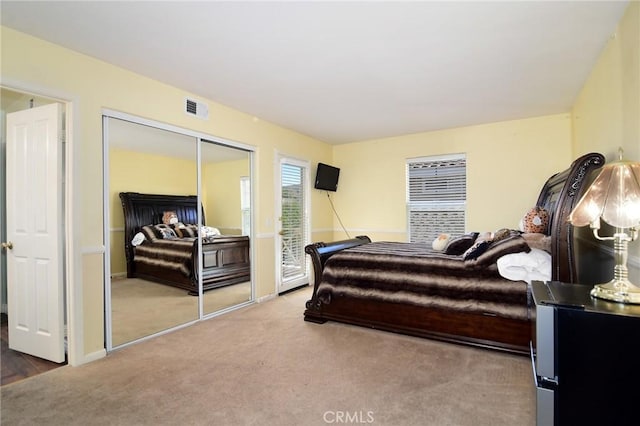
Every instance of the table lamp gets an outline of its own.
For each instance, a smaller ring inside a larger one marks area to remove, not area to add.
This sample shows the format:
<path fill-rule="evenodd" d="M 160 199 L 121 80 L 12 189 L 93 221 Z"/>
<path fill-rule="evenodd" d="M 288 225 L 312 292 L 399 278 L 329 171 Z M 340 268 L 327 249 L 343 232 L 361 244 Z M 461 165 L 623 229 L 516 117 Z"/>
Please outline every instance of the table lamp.
<path fill-rule="evenodd" d="M 614 268 L 614 277 L 610 282 L 595 285 L 591 292 L 591 296 L 602 299 L 623 303 L 640 304 L 640 288 L 631 283 L 628 279 L 627 261 L 628 255 L 628 243 L 638 238 L 638 230 L 640 226 L 640 163 L 622 160 L 622 154 L 620 160 L 603 166 L 602 170 L 570 214 L 569 221 L 573 226 L 590 226 L 596 239 L 614 242 L 614 256 L 616 264 Z M 603 237 L 599 235 L 601 220 L 616 228 L 613 236 Z"/>

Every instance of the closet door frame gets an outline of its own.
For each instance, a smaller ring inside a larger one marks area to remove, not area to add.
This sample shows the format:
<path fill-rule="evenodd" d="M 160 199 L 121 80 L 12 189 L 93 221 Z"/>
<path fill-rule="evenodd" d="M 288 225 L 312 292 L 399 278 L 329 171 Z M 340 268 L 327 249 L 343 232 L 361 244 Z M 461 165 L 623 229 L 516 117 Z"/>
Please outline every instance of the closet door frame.
<path fill-rule="evenodd" d="M 165 330 L 113 347 L 112 336 L 111 272 L 110 209 L 109 140 L 109 119 L 117 119 L 172 132 L 195 138 L 197 144 L 196 155 L 197 177 L 197 197 L 199 205 L 202 205 L 201 194 L 201 142 L 209 141 L 232 148 L 246 151 L 249 157 L 250 178 L 252 187 L 252 199 L 255 177 L 254 156 L 256 151 L 255 147 L 235 141 L 172 125 L 109 109 L 102 109 L 103 137 L 103 219 L 105 256 L 104 257 L 104 300 L 105 322 L 105 344 L 107 352 L 127 346 L 178 329 L 186 327 L 203 320 L 245 305 L 245 303 L 217 312 L 205 314 L 203 310 L 202 286 L 199 282 L 198 297 L 198 316 L 196 320 L 187 322 Z M 250 256 L 251 262 L 251 294 L 250 299 L 247 303 L 255 303 L 255 244 L 253 244 L 255 232 L 254 223 L 255 207 L 252 207 L 251 214 Z M 198 223 L 202 222 L 201 212 L 198 210 Z M 201 240 L 198 244 L 200 253 L 202 250 Z M 200 269 L 198 276 L 203 276 Z M 251 206 L 255 206 L 254 199 Z"/>

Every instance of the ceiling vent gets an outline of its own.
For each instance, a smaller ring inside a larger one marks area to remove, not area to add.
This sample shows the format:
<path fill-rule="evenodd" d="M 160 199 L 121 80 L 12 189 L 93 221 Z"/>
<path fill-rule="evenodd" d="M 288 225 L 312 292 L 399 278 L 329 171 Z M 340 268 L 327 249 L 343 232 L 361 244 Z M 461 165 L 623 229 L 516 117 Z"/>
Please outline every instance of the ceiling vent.
<path fill-rule="evenodd" d="M 185 103 L 185 113 L 188 115 L 192 115 L 205 120 L 209 118 L 209 114 L 208 105 L 206 104 L 192 99 L 186 98 Z"/>

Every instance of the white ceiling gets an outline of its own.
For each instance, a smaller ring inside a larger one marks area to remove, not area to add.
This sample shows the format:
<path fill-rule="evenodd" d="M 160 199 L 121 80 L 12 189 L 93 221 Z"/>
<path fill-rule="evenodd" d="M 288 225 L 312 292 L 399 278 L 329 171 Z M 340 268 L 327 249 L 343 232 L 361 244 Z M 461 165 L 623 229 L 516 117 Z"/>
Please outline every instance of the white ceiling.
<path fill-rule="evenodd" d="M 483 123 L 568 112 L 608 39 L 612 36 L 629 2 L 617 1 L 411 2 L 188 2 L 182 1 L 160 2 L 17 2 L 1 1 L 1 24 L 120 66 L 329 143 L 343 143 Z"/>

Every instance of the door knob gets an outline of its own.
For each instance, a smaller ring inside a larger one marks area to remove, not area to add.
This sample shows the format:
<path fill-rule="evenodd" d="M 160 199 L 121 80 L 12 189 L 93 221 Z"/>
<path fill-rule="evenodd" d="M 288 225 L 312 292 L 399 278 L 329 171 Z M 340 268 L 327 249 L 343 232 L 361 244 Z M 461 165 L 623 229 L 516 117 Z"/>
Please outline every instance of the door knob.
<path fill-rule="evenodd" d="M 9 249 L 9 250 L 13 248 L 13 244 L 10 240 L 9 242 L 2 242 L 1 245 L 3 249 Z"/>

